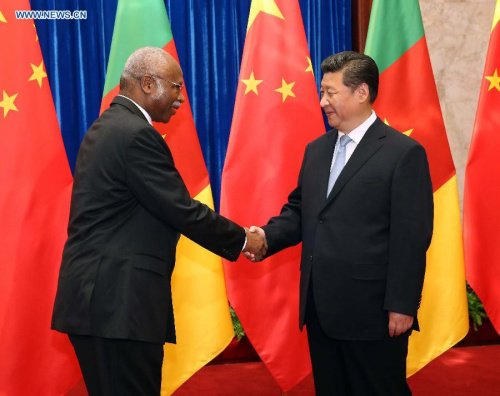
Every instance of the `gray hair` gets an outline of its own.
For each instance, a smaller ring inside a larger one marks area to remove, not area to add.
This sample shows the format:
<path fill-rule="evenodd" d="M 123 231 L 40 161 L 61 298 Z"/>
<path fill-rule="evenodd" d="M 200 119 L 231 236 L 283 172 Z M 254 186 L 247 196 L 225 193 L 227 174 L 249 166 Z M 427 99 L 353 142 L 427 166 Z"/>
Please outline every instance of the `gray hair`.
<path fill-rule="evenodd" d="M 148 46 L 150 47 L 142 47 L 133 52 L 129 57 L 124 67 L 120 80 L 120 90 L 128 90 L 132 84 L 132 80 L 138 80 L 146 74 L 151 75 L 155 74 L 167 61 L 168 57 L 168 53 L 163 50 L 164 49 Z"/>

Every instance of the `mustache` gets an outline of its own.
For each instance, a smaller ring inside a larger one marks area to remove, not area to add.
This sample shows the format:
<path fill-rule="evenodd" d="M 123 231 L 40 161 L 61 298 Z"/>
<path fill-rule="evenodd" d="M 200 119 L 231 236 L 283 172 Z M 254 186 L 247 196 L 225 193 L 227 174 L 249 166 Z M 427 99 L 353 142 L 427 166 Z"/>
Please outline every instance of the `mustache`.
<path fill-rule="evenodd" d="M 177 110 L 177 108 L 178 110 L 181 104 L 181 102 L 177 100 L 178 101 L 173 102 L 172 107 L 173 108 Z"/>

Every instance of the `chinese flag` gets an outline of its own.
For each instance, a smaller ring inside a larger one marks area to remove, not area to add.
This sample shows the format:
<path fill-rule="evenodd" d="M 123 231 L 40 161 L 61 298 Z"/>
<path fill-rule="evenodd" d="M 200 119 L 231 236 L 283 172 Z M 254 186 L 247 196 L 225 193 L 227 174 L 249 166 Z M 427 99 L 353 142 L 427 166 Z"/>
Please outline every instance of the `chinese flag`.
<path fill-rule="evenodd" d="M 222 352 L 232 339 L 234 335 L 227 299 L 221 258 L 182 236 L 177 247 L 176 263 L 172 278 L 172 293 L 177 340 L 177 344 L 166 344 L 163 367 L 162 384 L 162 395 L 170 395 L 198 370 Z M 177 54 L 165 6 L 164 0 L 119 0 L 118 4 L 101 110 L 105 110 L 119 90 L 119 79 L 126 61 L 130 54 L 137 49 L 144 46 L 154 46 L 162 48 L 178 60 Z M 155 124 L 155 128 L 165 139 L 173 155 L 175 163 L 192 197 L 214 209 L 210 184 L 186 91 L 182 91 L 186 100 L 168 124 Z"/>
<path fill-rule="evenodd" d="M 296 186 L 306 144 L 325 132 L 298 0 L 252 0 L 227 155 L 222 177 L 221 213 L 243 225 L 261 225 L 279 213 L 289 194 Z M 236 263 L 223 263 L 229 298 L 252 344 L 282 389 L 288 391 L 311 372 L 306 332 L 299 330 L 299 309 L 300 246 L 295 246 L 273 256 L 260 263 L 251 263 L 243 257 Z"/>
<path fill-rule="evenodd" d="M 500 101 L 500 0 L 497 0 L 490 40 L 481 88 L 477 112 L 465 175 L 464 212 L 464 241 L 465 245 L 467 278 L 471 286 L 479 296 L 492 323 L 498 333 L 500 333 L 500 235 L 499 231 L 500 215 L 500 162 L 498 157 L 500 152 L 500 119 L 499 115 Z"/>
<path fill-rule="evenodd" d="M 429 162 L 434 194 L 434 229 L 432 241 L 427 254 L 427 263 L 421 304 L 418 314 L 420 332 L 413 332 L 410 338 L 407 362 L 407 374 L 411 375 L 458 342 L 467 334 L 469 327 L 463 249 L 456 173 L 448 142 L 429 56 L 418 0 L 393 1 L 389 0 L 373 0 L 365 52 L 376 61 L 380 74 L 379 94 L 374 104 L 377 115 L 388 124 L 421 143 L 425 148 Z"/>
<path fill-rule="evenodd" d="M 0 64 L 0 292 L 0 395 L 61 395 L 73 387 L 81 377 L 77 361 L 67 336 L 50 330 L 50 323 L 63 247 L 67 234 L 72 177 L 65 152 L 47 76 L 33 20 L 16 19 L 14 10 L 31 10 L 28 0 L 12 2 L 2 2 L 0 6 L 0 53 L 2 57 Z"/>

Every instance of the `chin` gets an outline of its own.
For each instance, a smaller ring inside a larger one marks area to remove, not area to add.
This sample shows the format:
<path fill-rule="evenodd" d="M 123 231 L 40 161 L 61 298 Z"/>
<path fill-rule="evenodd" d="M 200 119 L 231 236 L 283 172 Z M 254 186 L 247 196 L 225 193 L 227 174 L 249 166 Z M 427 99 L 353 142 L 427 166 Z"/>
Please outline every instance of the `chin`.
<path fill-rule="evenodd" d="M 169 115 L 167 116 L 160 121 L 160 122 L 165 124 L 169 122 L 171 119 L 171 115 Z"/>

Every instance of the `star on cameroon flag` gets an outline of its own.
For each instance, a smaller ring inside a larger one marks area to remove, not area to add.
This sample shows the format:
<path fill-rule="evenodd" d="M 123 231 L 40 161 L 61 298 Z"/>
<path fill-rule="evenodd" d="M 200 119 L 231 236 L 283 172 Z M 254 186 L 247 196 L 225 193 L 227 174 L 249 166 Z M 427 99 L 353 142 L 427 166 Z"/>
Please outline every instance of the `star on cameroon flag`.
<path fill-rule="evenodd" d="M 421 303 L 418 316 L 421 331 L 411 333 L 406 374 L 411 375 L 459 341 L 465 336 L 469 329 L 459 202 L 456 174 L 445 129 L 428 51 L 418 0 L 393 1 L 389 0 L 373 0 L 365 53 L 376 61 L 380 72 L 379 94 L 374 104 L 377 115 L 383 119 L 390 120 L 391 126 L 419 141 L 425 148 L 429 162 L 434 192 L 434 230 L 432 242 L 427 254 L 426 271 Z"/>
<path fill-rule="evenodd" d="M 407 136 L 410 136 L 413 131 L 413 129 L 408 129 L 410 130 L 404 130 L 401 132 Z M 384 123 L 389 126 L 390 126 L 390 125 L 387 119 L 384 119 Z"/>

